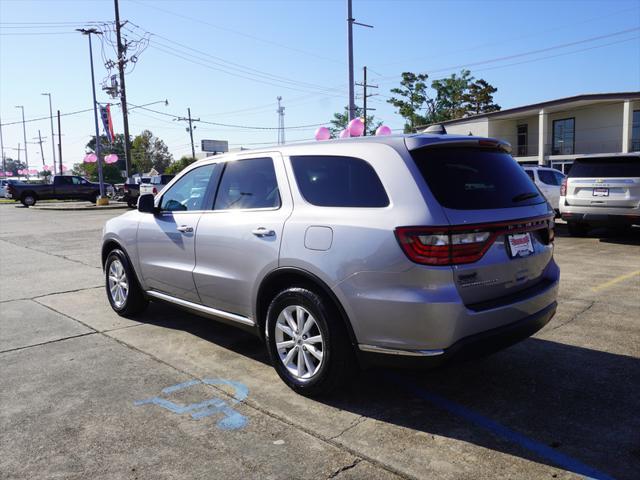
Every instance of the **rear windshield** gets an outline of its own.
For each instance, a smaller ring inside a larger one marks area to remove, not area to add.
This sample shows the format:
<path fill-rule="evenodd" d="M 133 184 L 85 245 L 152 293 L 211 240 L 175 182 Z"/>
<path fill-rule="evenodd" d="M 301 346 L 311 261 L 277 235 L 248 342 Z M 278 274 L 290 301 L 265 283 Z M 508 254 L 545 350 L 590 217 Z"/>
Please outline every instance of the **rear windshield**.
<path fill-rule="evenodd" d="M 640 157 L 628 157 L 626 158 L 612 157 L 610 158 L 579 159 L 575 160 L 568 175 L 570 177 L 640 177 Z"/>
<path fill-rule="evenodd" d="M 453 148 L 429 148 L 413 151 L 412 156 L 431 191 L 440 204 L 447 208 L 465 210 L 507 208 L 531 205 L 545 202 L 538 189 L 525 172 L 510 155 L 501 151 L 457 147 Z"/>

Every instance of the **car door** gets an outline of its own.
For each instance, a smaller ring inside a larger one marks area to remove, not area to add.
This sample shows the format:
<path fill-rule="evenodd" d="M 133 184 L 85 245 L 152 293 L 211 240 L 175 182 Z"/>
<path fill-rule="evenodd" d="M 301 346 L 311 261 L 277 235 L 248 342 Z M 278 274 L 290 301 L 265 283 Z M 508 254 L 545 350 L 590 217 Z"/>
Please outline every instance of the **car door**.
<path fill-rule="evenodd" d="M 196 266 L 194 270 L 194 278 L 198 292 L 203 304 L 216 309 L 250 318 L 252 317 L 252 303 L 260 279 L 268 272 L 277 267 L 284 223 L 292 211 L 292 200 L 282 158 L 279 153 L 268 153 L 252 158 L 242 158 L 226 163 L 218 187 L 213 210 L 202 214 L 196 238 Z"/>
<path fill-rule="evenodd" d="M 51 187 L 51 189 L 54 194 L 55 198 L 62 199 L 68 199 L 72 198 L 72 192 L 74 188 L 72 179 L 76 177 L 68 176 L 58 176 L 54 178 L 54 183 Z"/>
<path fill-rule="evenodd" d="M 211 208 L 216 180 L 216 164 L 208 164 L 190 170 L 175 182 L 156 202 L 158 212 L 154 214 L 140 214 L 140 219 L 137 236 L 138 254 L 141 275 L 147 288 L 174 297 L 196 303 L 201 303 L 195 287 L 192 271 L 195 265 L 195 240 L 199 221 L 203 211 Z"/>
<path fill-rule="evenodd" d="M 539 184 L 545 196 L 554 209 L 559 209 L 559 202 L 560 186 L 562 182 L 563 175 L 559 172 L 549 169 L 542 169 L 538 171 L 538 175 L 540 182 Z"/>

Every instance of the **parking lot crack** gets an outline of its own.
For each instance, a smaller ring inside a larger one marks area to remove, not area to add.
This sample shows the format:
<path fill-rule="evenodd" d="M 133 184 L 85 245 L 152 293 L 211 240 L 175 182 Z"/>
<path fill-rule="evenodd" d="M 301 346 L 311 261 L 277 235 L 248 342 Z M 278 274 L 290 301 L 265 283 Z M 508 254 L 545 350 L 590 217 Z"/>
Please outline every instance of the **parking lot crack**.
<path fill-rule="evenodd" d="M 10 353 L 13 352 L 32 348 L 68 340 L 87 336 L 96 334 L 96 331 L 89 332 L 57 339 L 24 346 L 0 351 L 0 354 Z"/>
<path fill-rule="evenodd" d="M 590 301 L 588 305 L 573 315 L 566 321 L 552 327 L 547 330 L 548 332 L 556 330 L 569 324 L 577 320 L 580 316 L 588 311 L 595 305 L 596 301 Z"/>
<path fill-rule="evenodd" d="M 360 415 L 349 423 L 350 424 L 339 433 L 331 437 L 329 437 L 330 440 L 334 440 L 338 438 L 344 434 L 348 431 L 354 428 L 358 425 L 366 420 L 366 417 Z"/>
<path fill-rule="evenodd" d="M 75 263 L 85 266 L 101 270 L 102 268 L 68 257 L 64 255 L 51 253 L 52 252 L 31 247 L 23 243 L 19 243 L 10 241 L 5 238 L 1 238 L 0 240 L 15 246 L 23 248 L 46 255 L 52 256 L 58 258 Z"/>
<path fill-rule="evenodd" d="M 327 479 L 331 479 L 335 478 L 343 472 L 351 469 L 357 466 L 362 460 L 363 459 L 357 458 L 352 462 L 353 463 L 344 466 L 333 472 Z"/>

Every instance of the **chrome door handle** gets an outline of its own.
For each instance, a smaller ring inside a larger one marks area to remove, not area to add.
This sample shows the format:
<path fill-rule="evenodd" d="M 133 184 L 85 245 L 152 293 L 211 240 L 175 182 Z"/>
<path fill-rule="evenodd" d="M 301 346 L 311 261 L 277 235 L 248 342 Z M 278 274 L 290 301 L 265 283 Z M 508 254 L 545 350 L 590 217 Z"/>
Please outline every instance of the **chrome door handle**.
<path fill-rule="evenodd" d="M 184 233 L 192 233 L 193 231 L 193 227 L 185 225 L 181 225 L 183 226 L 176 227 L 177 231 Z"/>
<path fill-rule="evenodd" d="M 252 229 L 252 234 L 253 234 L 259 237 L 270 237 L 275 236 L 275 232 L 274 230 L 270 230 L 263 227 L 260 227 L 253 230 Z"/>

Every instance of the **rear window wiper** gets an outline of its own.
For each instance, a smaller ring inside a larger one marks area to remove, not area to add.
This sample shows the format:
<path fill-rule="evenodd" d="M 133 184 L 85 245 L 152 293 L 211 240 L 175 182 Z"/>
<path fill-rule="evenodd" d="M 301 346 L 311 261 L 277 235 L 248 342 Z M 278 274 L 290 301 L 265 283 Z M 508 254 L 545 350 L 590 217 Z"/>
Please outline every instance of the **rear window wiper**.
<path fill-rule="evenodd" d="M 512 202 L 519 202 L 527 200 L 538 196 L 539 194 L 536 192 L 525 192 L 515 196 L 512 198 Z"/>

